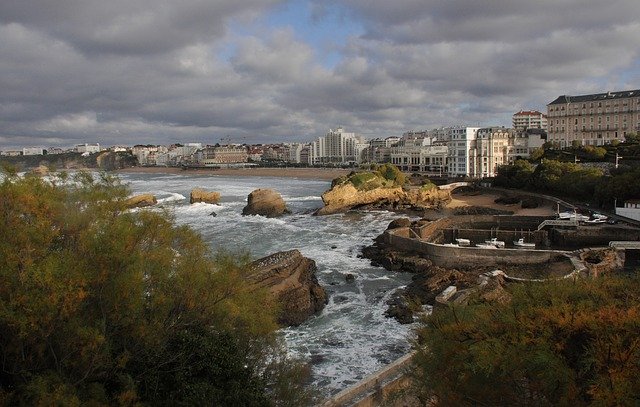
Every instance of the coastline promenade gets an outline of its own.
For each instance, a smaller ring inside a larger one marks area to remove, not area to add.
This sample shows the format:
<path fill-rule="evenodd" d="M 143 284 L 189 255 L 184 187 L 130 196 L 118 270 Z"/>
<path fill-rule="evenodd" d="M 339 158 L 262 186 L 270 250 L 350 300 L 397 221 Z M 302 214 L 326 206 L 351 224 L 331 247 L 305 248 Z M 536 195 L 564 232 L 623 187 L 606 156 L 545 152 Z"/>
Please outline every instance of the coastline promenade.
<path fill-rule="evenodd" d="M 330 168 L 297 168 L 293 167 L 275 168 L 258 167 L 248 168 L 231 168 L 209 169 L 189 169 L 185 170 L 177 167 L 133 167 L 117 170 L 114 173 L 146 173 L 169 174 L 200 175 L 223 176 L 244 176 L 279 177 L 285 177 L 307 179 L 311 179 L 332 180 L 343 175 L 345 175 L 352 171 L 351 169 Z"/>

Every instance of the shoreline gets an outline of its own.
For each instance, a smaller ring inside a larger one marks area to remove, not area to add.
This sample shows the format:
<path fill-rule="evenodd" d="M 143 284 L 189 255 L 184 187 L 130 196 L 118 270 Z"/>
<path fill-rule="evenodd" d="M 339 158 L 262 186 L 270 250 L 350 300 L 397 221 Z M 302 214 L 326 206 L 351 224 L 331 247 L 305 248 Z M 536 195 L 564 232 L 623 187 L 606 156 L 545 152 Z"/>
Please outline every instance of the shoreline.
<path fill-rule="evenodd" d="M 190 169 L 186 170 L 176 167 L 130 167 L 113 171 L 115 173 L 140 173 L 163 174 L 205 175 L 218 176 L 236 176 L 245 177 L 249 176 L 264 177 L 278 177 L 308 179 L 331 180 L 347 174 L 353 170 L 347 169 L 321 168 L 296 168 L 292 167 L 278 168 L 231 168 L 209 169 Z"/>

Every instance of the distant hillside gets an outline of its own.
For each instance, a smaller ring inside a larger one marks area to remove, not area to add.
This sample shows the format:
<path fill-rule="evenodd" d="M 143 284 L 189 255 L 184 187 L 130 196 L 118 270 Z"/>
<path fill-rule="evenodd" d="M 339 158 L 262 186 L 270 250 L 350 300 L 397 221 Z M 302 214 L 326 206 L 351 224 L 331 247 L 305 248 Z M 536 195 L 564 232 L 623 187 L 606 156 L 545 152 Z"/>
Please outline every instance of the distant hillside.
<path fill-rule="evenodd" d="M 0 164 L 7 164 L 15 166 L 18 171 L 25 171 L 43 165 L 52 170 L 95 169 L 109 171 L 122 168 L 137 166 L 138 162 L 136 157 L 126 152 L 106 152 L 96 153 L 84 156 L 80 153 L 71 152 L 69 153 L 46 155 L 37 155 L 10 157 L 0 157 Z"/>

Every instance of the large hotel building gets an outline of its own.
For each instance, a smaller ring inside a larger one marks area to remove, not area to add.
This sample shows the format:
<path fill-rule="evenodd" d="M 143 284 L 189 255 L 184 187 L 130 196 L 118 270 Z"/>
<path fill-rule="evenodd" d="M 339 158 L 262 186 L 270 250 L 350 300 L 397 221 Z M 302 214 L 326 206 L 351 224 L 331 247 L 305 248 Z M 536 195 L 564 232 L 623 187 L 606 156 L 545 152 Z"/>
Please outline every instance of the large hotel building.
<path fill-rule="evenodd" d="M 630 90 L 625 91 L 575 96 L 562 95 L 547 105 L 548 131 L 548 141 L 557 142 L 563 147 L 571 146 L 574 141 L 578 141 L 581 145 L 602 145 L 610 142 L 615 139 L 623 141 L 627 133 L 637 133 L 640 129 L 640 90 Z"/>

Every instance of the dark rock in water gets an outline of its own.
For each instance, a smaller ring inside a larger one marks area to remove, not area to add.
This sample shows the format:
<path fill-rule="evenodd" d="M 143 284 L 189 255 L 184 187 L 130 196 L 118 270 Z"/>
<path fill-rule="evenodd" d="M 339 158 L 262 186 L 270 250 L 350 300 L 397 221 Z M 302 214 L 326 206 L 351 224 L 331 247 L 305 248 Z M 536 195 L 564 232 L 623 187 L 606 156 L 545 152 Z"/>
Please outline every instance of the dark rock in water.
<path fill-rule="evenodd" d="M 389 307 L 385 312 L 385 316 L 396 319 L 400 324 L 409 324 L 415 321 L 414 320 L 413 311 L 405 297 L 401 294 L 397 292 L 392 299 L 387 302 Z"/>
<path fill-rule="evenodd" d="M 315 274 L 317 270 L 315 261 L 305 257 L 297 250 L 279 252 L 260 259 L 250 264 L 250 271 L 247 279 L 255 286 L 265 288 L 272 294 L 281 305 L 281 309 L 278 319 L 279 323 L 284 326 L 293 326 L 301 324 L 312 315 L 320 312 L 328 301 L 326 292 L 319 284 Z"/>
<path fill-rule="evenodd" d="M 212 211 L 209 215 L 213 217 L 216 217 L 217 215 L 217 213 L 213 212 Z"/>
<path fill-rule="evenodd" d="M 332 245 L 331 248 L 331 249 L 335 249 L 338 247 L 336 245 Z"/>
<path fill-rule="evenodd" d="M 345 276 L 345 281 L 347 282 L 351 282 L 355 281 L 355 276 L 353 274 L 349 273 L 348 272 Z"/>

